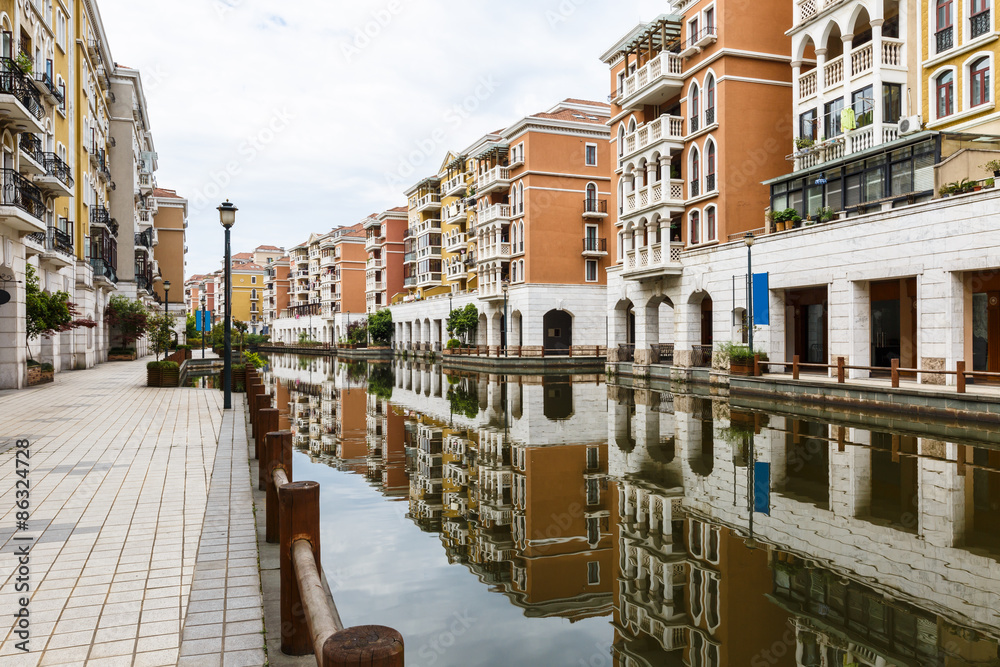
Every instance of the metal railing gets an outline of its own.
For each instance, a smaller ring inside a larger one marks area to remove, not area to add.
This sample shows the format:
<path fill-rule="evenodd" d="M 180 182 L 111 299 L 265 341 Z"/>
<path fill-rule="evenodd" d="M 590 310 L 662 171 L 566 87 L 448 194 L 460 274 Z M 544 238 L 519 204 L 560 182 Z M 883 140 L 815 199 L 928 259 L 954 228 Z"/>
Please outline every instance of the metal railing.
<path fill-rule="evenodd" d="M 710 368 L 712 365 L 712 355 L 713 345 L 693 345 L 692 366 L 695 367 L 706 367 Z"/>
<path fill-rule="evenodd" d="M 970 17 L 971 38 L 974 38 L 985 34 L 990 31 L 991 23 L 991 13 L 989 9 L 983 11 Z"/>
<path fill-rule="evenodd" d="M 588 198 L 583 201 L 585 205 L 584 209 L 584 213 L 607 214 L 607 200 Z"/>
<path fill-rule="evenodd" d="M 46 171 L 46 175 L 54 177 L 68 187 L 73 188 L 75 184 L 72 174 L 71 167 L 58 155 L 54 153 L 48 152 L 43 154 L 43 159 L 42 164 Z"/>
<path fill-rule="evenodd" d="M 949 27 L 939 31 L 935 34 L 936 46 L 936 53 L 940 53 L 954 47 L 954 27 Z"/>
<path fill-rule="evenodd" d="M 27 155 L 40 165 L 44 164 L 44 147 L 41 140 L 35 135 L 27 132 L 22 132 L 19 141 L 19 146 L 22 153 Z"/>
<path fill-rule="evenodd" d="M 3 56 L 0 60 L 0 94 L 8 94 L 13 96 L 23 105 L 30 115 L 40 120 L 44 117 L 44 110 L 38 90 L 33 83 L 21 70 L 14 60 Z"/>
<path fill-rule="evenodd" d="M 134 240 L 136 246 L 140 246 L 149 249 L 153 248 L 153 241 L 152 230 L 148 229 L 146 230 L 135 234 Z"/>
<path fill-rule="evenodd" d="M 607 238 L 585 237 L 583 240 L 583 252 L 607 252 Z"/>
<path fill-rule="evenodd" d="M 41 191 L 23 176 L 13 169 L 6 168 L 2 170 L 3 181 L 2 204 L 14 206 L 23 210 L 32 216 L 40 220 L 45 220 L 46 211 Z"/>
<path fill-rule="evenodd" d="M 68 226 L 66 230 L 51 226 L 47 228 L 46 237 L 46 250 L 52 251 L 53 250 L 60 251 L 66 254 L 73 255 L 75 251 L 72 226 Z"/>
<path fill-rule="evenodd" d="M 314 655 L 319 667 L 366 664 L 375 667 L 401 667 L 404 663 L 404 644 L 402 636 L 395 630 L 382 626 L 344 627 L 332 596 L 322 573 L 319 484 L 311 481 L 293 482 L 293 432 L 278 430 L 279 409 L 272 407 L 272 401 L 257 370 L 247 369 L 247 401 L 254 448 L 254 458 L 258 459 L 258 489 L 265 491 L 265 542 L 279 544 L 281 651 L 288 655 Z"/>

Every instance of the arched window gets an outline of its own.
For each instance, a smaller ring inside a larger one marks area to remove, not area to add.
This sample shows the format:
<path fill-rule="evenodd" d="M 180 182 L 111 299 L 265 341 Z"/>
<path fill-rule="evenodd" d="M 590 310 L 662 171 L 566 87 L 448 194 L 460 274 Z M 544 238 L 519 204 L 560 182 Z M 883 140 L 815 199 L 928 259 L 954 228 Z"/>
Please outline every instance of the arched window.
<path fill-rule="evenodd" d="M 518 278 L 518 262 L 513 262 L 511 266 L 511 282 L 517 282 Z"/>
<path fill-rule="evenodd" d="M 624 123 L 619 125 L 618 136 L 618 155 L 620 159 L 624 153 L 624 147 L 625 127 Z"/>
<path fill-rule="evenodd" d="M 690 191 L 689 196 L 692 198 L 696 197 L 700 195 L 700 155 L 697 148 L 693 147 L 691 150 L 690 161 Z"/>
<path fill-rule="evenodd" d="M 252 289 L 251 292 L 251 299 L 257 299 L 257 291 L 256 289 Z"/>
<path fill-rule="evenodd" d="M 717 240 L 716 210 L 716 206 L 709 206 L 706 210 L 706 220 L 705 241 L 712 241 Z"/>
<path fill-rule="evenodd" d="M 691 132 L 697 132 L 699 128 L 700 98 L 700 92 L 696 83 L 691 88 L 689 94 L 689 112 L 691 127 Z"/>
<path fill-rule="evenodd" d="M 992 30 L 989 11 L 990 7 L 990 0 L 971 0 L 970 22 L 971 24 L 971 37 L 976 38 Z"/>
<path fill-rule="evenodd" d="M 524 201 L 523 186 L 523 182 L 519 182 L 517 186 L 518 192 L 517 196 L 518 200 L 518 208 L 517 213 L 519 214 L 524 212 Z"/>
<path fill-rule="evenodd" d="M 953 72 L 947 71 L 936 78 L 937 117 L 942 118 L 951 115 L 954 111 L 954 77 Z"/>
<path fill-rule="evenodd" d="M 696 245 L 701 243 L 701 227 L 700 212 L 696 210 L 691 212 L 689 226 L 689 245 Z"/>
<path fill-rule="evenodd" d="M 706 192 L 716 191 L 716 146 L 714 141 L 709 139 L 707 148 L 706 171 Z"/>
<path fill-rule="evenodd" d="M 706 81 L 705 117 L 706 126 L 711 125 L 715 122 L 715 76 L 710 74 Z"/>
<path fill-rule="evenodd" d="M 509 196 L 509 202 L 511 206 L 511 210 L 512 214 L 516 214 L 517 206 L 517 185 L 512 185 L 510 189 Z"/>
<path fill-rule="evenodd" d="M 593 183 L 588 183 L 586 187 L 586 212 L 597 212 L 597 186 Z"/>
<path fill-rule="evenodd" d="M 971 78 L 970 95 L 970 106 L 976 106 L 986 103 L 990 101 L 990 85 L 989 58 L 985 56 L 974 61 L 970 67 Z"/>

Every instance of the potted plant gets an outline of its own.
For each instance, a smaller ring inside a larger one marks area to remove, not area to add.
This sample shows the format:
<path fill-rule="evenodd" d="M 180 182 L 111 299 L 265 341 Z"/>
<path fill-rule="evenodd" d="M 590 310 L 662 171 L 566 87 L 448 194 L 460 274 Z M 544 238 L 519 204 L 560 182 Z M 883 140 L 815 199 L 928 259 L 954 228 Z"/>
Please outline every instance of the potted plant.
<path fill-rule="evenodd" d="M 995 179 L 993 178 L 987 178 L 983 183 L 983 188 L 985 189 L 989 189 L 994 188 L 995 183 Z"/>
<path fill-rule="evenodd" d="M 15 62 L 18 67 L 24 74 L 29 75 L 33 73 L 33 61 L 30 55 L 23 52 L 19 52 L 15 59 Z"/>
<path fill-rule="evenodd" d="M 177 387 L 179 384 L 179 363 L 172 361 L 160 361 L 161 370 L 160 385 L 162 387 Z"/>
<path fill-rule="evenodd" d="M 817 217 L 817 221 L 821 223 L 829 222 L 836 219 L 837 215 L 835 211 L 830 207 L 824 207 L 819 210 Z"/>
<path fill-rule="evenodd" d="M 729 343 L 722 345 L 722 352 L 728 354 L 730 363 L 730 373 L 733 375 L 752 375 L 753 369 L 753 356 L 747 346 Z"/>
<path fill-rule="evenodd" d="M 796 148 L 800 150 L 812 147 L 815 143 L 815 140 L 811 138 L 795 138 L 795 144 Z"/>
<path fill-rule="evenodd" d="M 1000 159 L 990 161 L 980 166 L 988 173 L 992 173 L 995 178 L 1000 176 Z"/>
<path fill-rule="evenodd" d="M 953 194 L 955 194 L 958 187 L 957 183 L 951 182 L 953 183 L 945 183 L 939 188 L 938 193 L 941 198 L 945 198 L 949 197 Z"/>
<path fill-rule="evenodd" d="M 968 178 L 963 178 L 959 183 L 957 193 L 968 193 L 973 191 L 975 187 L 976 183 Z"/>
<path fill-rule="evenodd" d="M 775 230 L 780 232 L 785 230 L 787 221 L 785 211 L 784 210 L 780 211 L 776 211 L 770 213 L 772 219 L 774 223 Z"/>
<path fill-rule="evenodd" d="M 786 216 L 786 224 L 791 228 L 796 228 L 800 226 L 802 221 L 802 218 L 794 208 L 790 208 L 785 210 Z"/>
<path fill-rule="evenodd" d="M 158 361 L 151 361 L 147 363 L 147 387 L 158 387 L 162 386 L 162 362 Z"/>

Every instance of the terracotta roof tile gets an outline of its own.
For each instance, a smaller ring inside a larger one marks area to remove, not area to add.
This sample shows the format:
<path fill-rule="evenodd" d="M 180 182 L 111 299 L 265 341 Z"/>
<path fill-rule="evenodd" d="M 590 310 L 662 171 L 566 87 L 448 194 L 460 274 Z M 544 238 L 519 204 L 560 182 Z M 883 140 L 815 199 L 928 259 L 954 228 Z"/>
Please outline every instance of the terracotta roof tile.
<path fill-rule="evenodd" d="M 175 190 L 168 189 L 162 188 L 155 188 L 153 191 L 153 196 L 159 198 L 166 198 L 183 199 L 183 197 L 179 196 Z"/>
<path fill-rule="evenodd" d="M 268 251 L 283 252 L 285 249 L 271 245 L 261 245 L 254 250 L 261 251 Z"/>

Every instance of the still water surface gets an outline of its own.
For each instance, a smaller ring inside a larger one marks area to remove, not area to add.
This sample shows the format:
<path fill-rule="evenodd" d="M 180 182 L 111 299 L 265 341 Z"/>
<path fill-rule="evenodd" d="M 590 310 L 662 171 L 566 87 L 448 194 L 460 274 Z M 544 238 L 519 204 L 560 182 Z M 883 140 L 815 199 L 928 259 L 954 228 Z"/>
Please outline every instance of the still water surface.
<path fill-rule="evenodd" d="M 413 364 L 347 364 L 330 359 L 272 355 L 268 373 L 285 426 L 295 431 L 295 479 L 321 482 L 324 569 L 345 624 L 387 624 L 405 635 L 408 665 L 617 665 L 764 666 L 1000 665 L 1000 451 L 986 442 L 941 437 L 931 424 L 890 431 L 844 415 L 821 417 L 740 409 L 723 398 L 608 386 L 602 376 L 488 376 Z"/>

